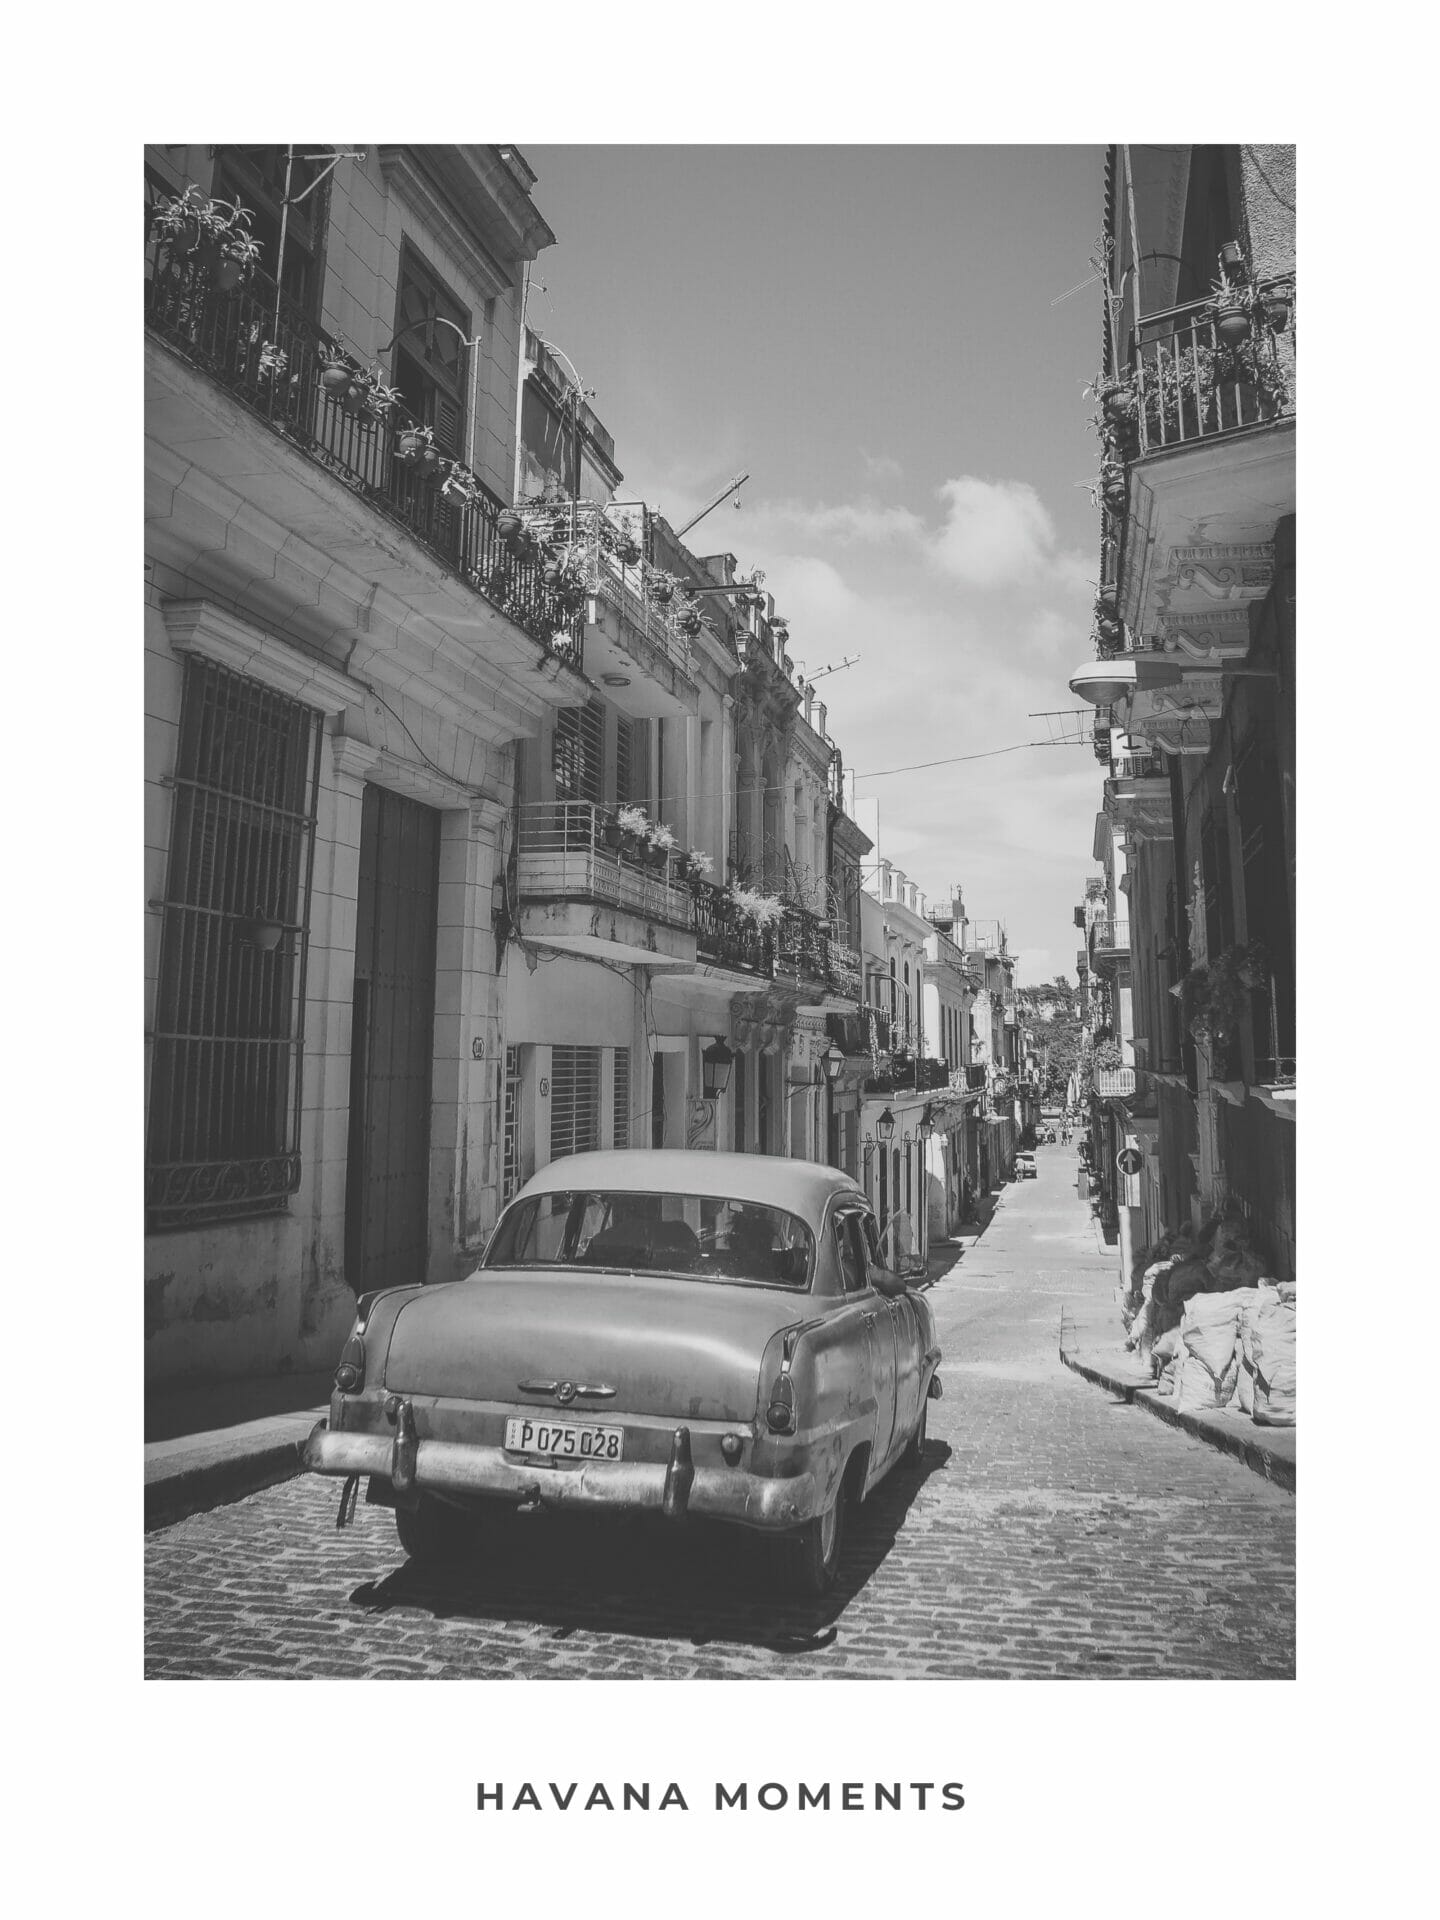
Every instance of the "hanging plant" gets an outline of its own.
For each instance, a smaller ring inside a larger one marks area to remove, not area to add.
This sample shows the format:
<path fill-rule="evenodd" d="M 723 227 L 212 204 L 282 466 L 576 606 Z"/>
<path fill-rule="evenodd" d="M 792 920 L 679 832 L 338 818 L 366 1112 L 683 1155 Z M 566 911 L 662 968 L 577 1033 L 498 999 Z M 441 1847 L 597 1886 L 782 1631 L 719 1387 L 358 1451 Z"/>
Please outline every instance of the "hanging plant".
<path fill-rule="evenodd" d="M 692 638 L 698 635 L 701 629 L 701 618 L 698 612 L 693 608 L 688 608 L 679 615 L 676 623 L 679 631 L 688 638 Z"/>
<path fill-rule="evenodd" d="M 666 573 L 651 573 L 648 584 L 650 597 L 655 604 L 661 607 L 667 607 L 673 599 L 675 591 L 675 581 Z"/>
<path fill-rule="evenodd" d="M 433 430 L 427 426 L 412 425 L 402 428 L 397 437 L 395 457 L 407 465 L 419 466 L 427 453 L 434 455 Z"/>
<path fill-rule="evenodd" d="M 257 377 L 262 380 L 277 381 L 284 377 L 288 367 L 288 354 L 268 340 L 261 344 L 257 365 Z"/>
<path fill-rule="evenodd" d="M 327 394 L 338 402 L 347 393 L 361 370 L 339 347 L 321 345 L 320 354 L 322 363 L 321 384 Z"/>
<path fill-rule="evenodd" d="M 1251 318 L 1249 306 L 1238 289 L 1225 286 L 1216 289 L 1214 300 L 1214 324 L 1217 341 L 1224 347 L 1236 347 L 1248 339 L 1251 331 Z"/>
<path fill-rule="evenodd" d="M 451 462 L 442 487 L 442 498 L 453 508 L 460 510 L 476 505 L 481 497 L 480 485 L 475 475 L 459 462 Z"/>
<path fill-rule="evenodd" d="M 777 925 L 784 915 L 784 901 L 777 896 L 770 896 L 732 882 L 727 889 L 727 898 L 737 914 L 748 920 L 763 932 Z"/>

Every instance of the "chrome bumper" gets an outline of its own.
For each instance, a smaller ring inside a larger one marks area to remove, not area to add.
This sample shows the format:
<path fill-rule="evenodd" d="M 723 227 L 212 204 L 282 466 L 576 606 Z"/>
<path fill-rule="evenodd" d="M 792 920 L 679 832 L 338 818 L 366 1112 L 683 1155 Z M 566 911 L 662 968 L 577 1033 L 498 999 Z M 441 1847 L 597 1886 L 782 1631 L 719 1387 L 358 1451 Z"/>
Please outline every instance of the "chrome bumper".
<path fill-rule="evenodd" d="M 513 1459 L 498 1448 L 415 1438 L 402 1419 L 396 1436 L 331 1431 L 322 1421 L 306 1441 L 302 1459 L 306 1470 L 329 1476 L 365 1475 L 388 1481 L 402 1497 L 415 1489 L 439 1494 L 485 1496 L 555 1508 L 654 1510 L 674 1519 L 688 1513 L 764 1529 L 786 1529 L 815 1517 L 819 1511 L 819 1483 L 813 1473 L 769 1480 L 741 1471 L 692 1466 L 689 1430 L 676 1428 L 669 1463 L 588 1463 L 550 1467 Z"/>

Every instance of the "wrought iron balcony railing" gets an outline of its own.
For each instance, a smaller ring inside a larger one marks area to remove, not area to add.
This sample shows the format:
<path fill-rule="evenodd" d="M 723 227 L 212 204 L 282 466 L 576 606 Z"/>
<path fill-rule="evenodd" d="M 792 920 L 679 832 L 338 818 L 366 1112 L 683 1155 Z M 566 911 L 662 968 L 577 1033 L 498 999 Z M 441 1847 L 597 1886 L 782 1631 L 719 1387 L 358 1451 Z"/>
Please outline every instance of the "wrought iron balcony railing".
<path fill-rule="evenodd" d="M 639 856 L 627 850 L 606 811 L 587 802 L 558 801 L 527 804 L 520 809 L 518 840 L 518 889 L 521 902 L 540 900 L 574 900 L 611 905 L 676 928 L 693 931 L 697 923 L 691 888 L 675 882 L 670 856 Z"/>
<path fill-rule="evenodd" d="M 1136 1088 L 1136 1071 L 1132 1066 L 1108 1069 L 1095 1069 L 1093 1076 L 1093 1090 L 1096 1096 L 1102 1099 L 1132 1095 Z"/>
<path fill-rule="evenodd" d="M 778 971 L 829 985 L 831 977 L 830 946 L 830 928 L 818 916 L 803 908 L 787 904 L 779 926 L 778 955 Z"/>
<path fill-rule="evenodd" d="M 1255 326 L 1237 345 L 1226 345 L 1219 335 L 1217 314 L 1211 301 L 1195 302 L 1144 318 L 1132 338 L 1130 364 L 1135 389 L 1135 445 L 1142 454 L 1269 423 L 1294 409 L 1274 333 L 1264 325 Z M 1255 291 L 1258 301 L 1287 292 L 1287 283 L 1269 282 Z"/>
<path fill-rule="evenodd" d="M 773 929 L 763 928 L 738 910 L 726 889 L 708 881 L 700 880 L 690 883 L 699 958 L 708 963 L 769 978 L 775 975 L 777 938 Z"/>
<path fill-rule="evenodd" d="M 337 350 L 335 341 L 257 271 L 242 288 L 222 289 L 205 258 L 153 237 L 146 251 L 145 323 L 165 343 L 205 371 L 237 400 L 419 542 L 454 574 L 545 648 L 579 671 L 583 663 L 583 614 L 572 612 L 544 583 L 539 560 L 516 558 L 498 536 L 496 523 L 503 504 L 487 490 L 461 503 L 397 454 L 397 434 L 409 422 L 393 410 L 384 418 L 369 410 L 353 411 L 321 383 L 328 351 Z"/>
<path fill-rule="evenodd" d="M 1094 921 L 1091 932 L 1093 948 L 1097 952 L 1124 952 L 1130 949 L 1130 929 L 1128 920 L 1099 917 Z"/>

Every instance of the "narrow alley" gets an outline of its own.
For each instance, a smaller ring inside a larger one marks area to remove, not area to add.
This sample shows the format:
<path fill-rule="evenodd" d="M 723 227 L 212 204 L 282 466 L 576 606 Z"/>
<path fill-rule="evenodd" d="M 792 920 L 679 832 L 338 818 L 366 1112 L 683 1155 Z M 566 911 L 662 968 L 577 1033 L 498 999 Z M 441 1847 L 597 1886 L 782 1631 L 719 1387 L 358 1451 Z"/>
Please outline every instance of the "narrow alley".
<path fill-rule="evenodd" d="M 1114 1260 L 1075 1189 L 1073 1152 L 1055 1145 L 1037 1150 L 1038 1178 L 1003 1187 L 984 1228 L 932 1253 L 930 1294 L 944 1351 L 944 1398 L 932 1406 L 923 1467 L 897 1467 L 854 1518 L 836 1590 L 814 1603 L 774 1597 L 760 1541 L 719 1531 L 523 1514 L 506 1523 L 464 1569 L 432 1574 L 404 1561 L 389 1512 L 360 1505 L 353 1530 L 335 1531 L 336 1486 L 303 1477 L 149 1535 L 146 1541 L 146 1672 L 150 1677 L 903 1678 L 1281 1678 L 1294 1676 L 1295 1498 L 1228 1457 L 1074 1375 L 1058 1359 L 1060 1316 L 1113 1317 Z"/>

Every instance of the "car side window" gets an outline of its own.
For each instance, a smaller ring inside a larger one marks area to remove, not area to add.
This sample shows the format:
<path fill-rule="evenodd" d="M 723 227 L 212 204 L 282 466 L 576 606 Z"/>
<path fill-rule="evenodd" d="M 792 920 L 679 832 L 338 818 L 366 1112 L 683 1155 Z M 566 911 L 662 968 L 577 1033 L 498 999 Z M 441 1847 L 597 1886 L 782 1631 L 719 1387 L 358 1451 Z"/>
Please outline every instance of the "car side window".
<path fill-rule="evenodd" d="M 866 1286 L 866 1263 L 864 1241 L 860 1228 L 860 1215 L 853 1211 L 841 1211 L 834 1215 L 833 1224 L 843 1288 L 846 1293 L 863 1291 Z"/>
<path fill-rule="evenodd" d="M 878 1227 L 874 1216 L 866 1212 L 861 1218 L 863 1222 L 863 1232 L 866 1250 L 870 1264 L 883 1268 L 885 1264 Z"/>

